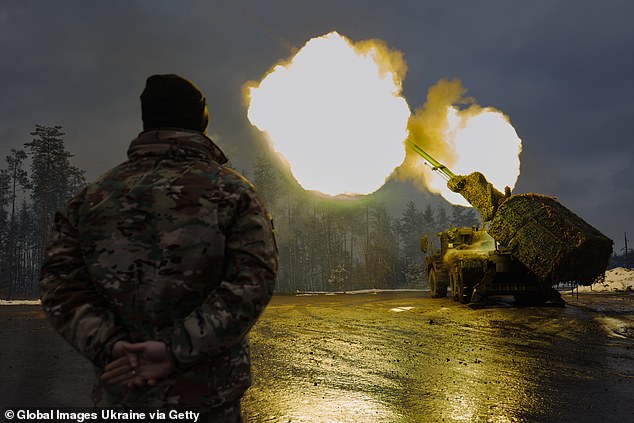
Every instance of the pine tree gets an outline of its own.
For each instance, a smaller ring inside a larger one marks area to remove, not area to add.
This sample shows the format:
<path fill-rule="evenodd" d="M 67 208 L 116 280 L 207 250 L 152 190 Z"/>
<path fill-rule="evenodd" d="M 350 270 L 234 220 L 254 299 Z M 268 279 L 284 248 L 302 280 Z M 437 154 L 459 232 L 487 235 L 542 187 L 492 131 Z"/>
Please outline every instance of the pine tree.
<path fill-rule="evenodd" d="M 399 235 L 403 245 L 403 252 L 405 257 L 410 258 L 418 257 L 420 254 L 420 238 L 425 230 L 425 221 L 424 214 L 419 211 L 413 201 L 409 201 L 406 205 L 398 222 L 397 226 Z"/>
<path fill-rule="evenodd" d="M 436 210 L 435 215 L 435 230 L 432 232 L 438 232 L 446 230 L 449 228 L 449 219 L 447 215 L 446 209 L 441 205 L 439 205 Z"/>
<path fill-rule="evenodd" d="M 369 230 L 369 242 L 366 248 L 366 268 L 368 272 L 368 280 L 371 281 L 373 288 L 390 288 L 394 286 L 396 278 L 397 245 L 391 219 L 383 203 L 377 203 L 370 209 Z"/>
<path fill-rule="evenodd" d="M 427 205 L 423 213 L 422 217 L 423 225 L 423 229 L 426 234 L 430 234 L 434 232 L 437 225 L 433 210 L 432 210 L 430 205 Z"/>
<path fill-rule="evenodd" d="M 260 196 L 271 211 L 274 208 L 275 204 L 279 197 L 279 192 L 281 187 L 281 183 L 279 173 L 274 166 L 270 159 L 265 155 L 261 155 L 256 161 L 253 167 L 253 177 L 251 181 L 255 186 Z"/>
<path fill-rule="evenodd" d="M 431 210 L 428 205 L 425 213 L 418 210 L 413 201 L 409 201 L 406 205 L 398 222 L 397 228 L 403 245 L 402 251 L 402 255 L 399 260 L 399 274 L 401 281 L 407 284 L 407 286 L 418 286 L 422 279 L 422 253 L 420 247 L 420 242 L 421 238 L 427 229 L 426 218 Z"/>
<path fill-rule="evenodd" d="M 6 248 L 7 230 L 8 217 L 7 208 L 10 202 L 10 177 L 6 169 L 2 169 L 0 172 L 0 275 L 1 277 L 0 282 L 2 282 L 1 286 L 5 287 L 5 284 L 8 279 L 8 273 L 6 269 L 7 265 L 7 252 Z M 6 289 L 7 293 L 10 289 Z"/>
<path fill-rule="evenodd" d="M 18 215 L 17 221 L 17 231 L 16 260 L 17 264 L 16 275 L 16 292 L 21 294 L 32 295 L 32 287 L 35 282 L 39 274 L 38 261 L 36 258 L 39 250 L 37 250 L 39 238 L 37 234 L 35 214 L 30 203 L 23 199 Z"/>
<path fill-rule="evenodd" d="M 10 179 L 10 208 L 8 241 L 6 245 L 7 265 L 6 267 L 8 290 L 7 298 L 12 298 L 16 276 L 15 261 L 15 236 L 17 223 L 16 220 L 16 201 L 18 188 L 25 189 L 29 188 L 28 174 L 23 168 L 24 161 L 27 157 L 26 153 L 22 150 L 11 149 L 11 153 L 6 157 L 7 165 L 7 173 Z"/>
<path fill-rule="evenodd" d="M 66 202 L 82 188 L 85 184 L 84 172 L 71 165 L 70 160 L 73 155 L 66 150 L 63 139 L 64 133 L 61 126 L 51 126 L 35 125 L 35 131 L 31 133 L 33 141 L 24 145 L 29 151 L 31 159 L 31 193 L 32 205 L 39 214 L 37 225 L 37 231 L 40 235 L 37 246 L 36 267 L 39 268 L 50 231 L 55 211 L 65 206 Z"/>
<path fill-rule="evenodd" d="M 468 227 L 478 225 L 479 219 L 475 212 L 473 208 L 467 207 L 458 206 L 454 206 L 452 212 L 451 224 L 455 227 Z"/>

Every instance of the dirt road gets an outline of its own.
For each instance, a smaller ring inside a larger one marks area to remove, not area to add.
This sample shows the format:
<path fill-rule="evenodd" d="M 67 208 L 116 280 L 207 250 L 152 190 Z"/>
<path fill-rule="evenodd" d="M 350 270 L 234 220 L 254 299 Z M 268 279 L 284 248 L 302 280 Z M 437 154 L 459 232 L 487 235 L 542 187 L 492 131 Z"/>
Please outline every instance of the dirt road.
<path fill-rule="evenodd" d="M 492 308 L 473 310 L 445 299 L 431 299 L 424 293 L 385 293 L 376 295 L 296 296 L 276 296 L 251 334 L 254 384 L 242 402 L 246 422 L 589 422 L 634 421 L 634 298 L 631 294 L 612 299 L 602 296 L 598 304 L 618 303 L 618 307 L 592 307 L 592 302 L 579 302 L 564 308 L 513 308 L 504 303 Z M 74 352 L 51 330 L 37 306 L 0 306 L 2 381 L 0 387 L 0 401 L 3 406 L 88 406 L 92 371 L 88 363 Z M 63 361 L 71 362 L 71 367 L 62 366 Z"/>

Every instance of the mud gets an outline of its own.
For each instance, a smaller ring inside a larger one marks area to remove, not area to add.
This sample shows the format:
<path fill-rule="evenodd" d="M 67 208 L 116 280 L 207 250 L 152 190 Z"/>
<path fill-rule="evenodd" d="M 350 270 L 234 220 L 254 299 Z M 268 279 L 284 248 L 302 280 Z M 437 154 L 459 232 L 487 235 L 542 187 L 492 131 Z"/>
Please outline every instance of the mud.
<path fill-rule="evenodd" d="M 625 293 L 618 299 L 599 296 L 597 300 L 581 295 L 579 300 L 567 296 L 567 308 L 512 307 L 505 300 L 490 308 L 474 310 L 446 299 L 430 299 L 428 293 L 385 293 L 364 295 L 276 296 L 251 333 L 254 382 L 242 402 L 246 422 L 567 422 L 634 421 L 634 295 Z M 51 330 L 37 306 L 4 306 L 0 307 L 1 363 L 0 402 L 2 406 L 88 406 L 93 375 L 90 365 Z"/>

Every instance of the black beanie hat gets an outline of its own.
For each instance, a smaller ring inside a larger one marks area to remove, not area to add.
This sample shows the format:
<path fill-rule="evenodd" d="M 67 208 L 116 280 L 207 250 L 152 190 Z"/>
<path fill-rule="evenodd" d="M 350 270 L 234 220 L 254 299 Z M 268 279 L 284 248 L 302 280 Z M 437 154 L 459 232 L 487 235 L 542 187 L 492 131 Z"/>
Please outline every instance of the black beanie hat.
<path fill-rule="evenodd" d="M 186 79 L 174 74 L 154 75 L 147 78 L 145 88 L 141 95 L 142 118 L 144 131 L 151 128 L 182 128 L 205 132 L 209 121 L 205 98 L 200 90 L 191 82 Z"/>

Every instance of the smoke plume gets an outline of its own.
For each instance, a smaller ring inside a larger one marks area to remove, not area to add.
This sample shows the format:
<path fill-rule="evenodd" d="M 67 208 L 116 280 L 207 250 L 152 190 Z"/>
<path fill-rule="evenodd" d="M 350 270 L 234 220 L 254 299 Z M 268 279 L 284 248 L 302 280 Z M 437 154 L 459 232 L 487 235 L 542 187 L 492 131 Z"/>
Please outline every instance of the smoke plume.
<path fill-rule="evenodd" d="M 484 108 L 478 105 L 473 98 L 466 97 L 466 91 L 459 80 L 448 80 L 442 79 L 429 89 L 425 104 L 413 113 L 408 122 L 408 140 L 416 144 L 456 174 L 468 174 L 475 171 L 483 173 L 492 184 L 502 191 L 505 186 L 514 187 L 519 175 L 519 155 L 521 151 L 521 141 L 506 115 L 491 107 Z M 455 204 L 469 205 L 461 196 L 450 191 L 446 186 L 446 181 L 426 165 L 422 158 L 410 149 L 406 149 L 406 156 L 402 164 L 396 169 L 393 175 L 396 179 L 411 181 L 417 187 L 441 194 L 449 201 Z"/>

